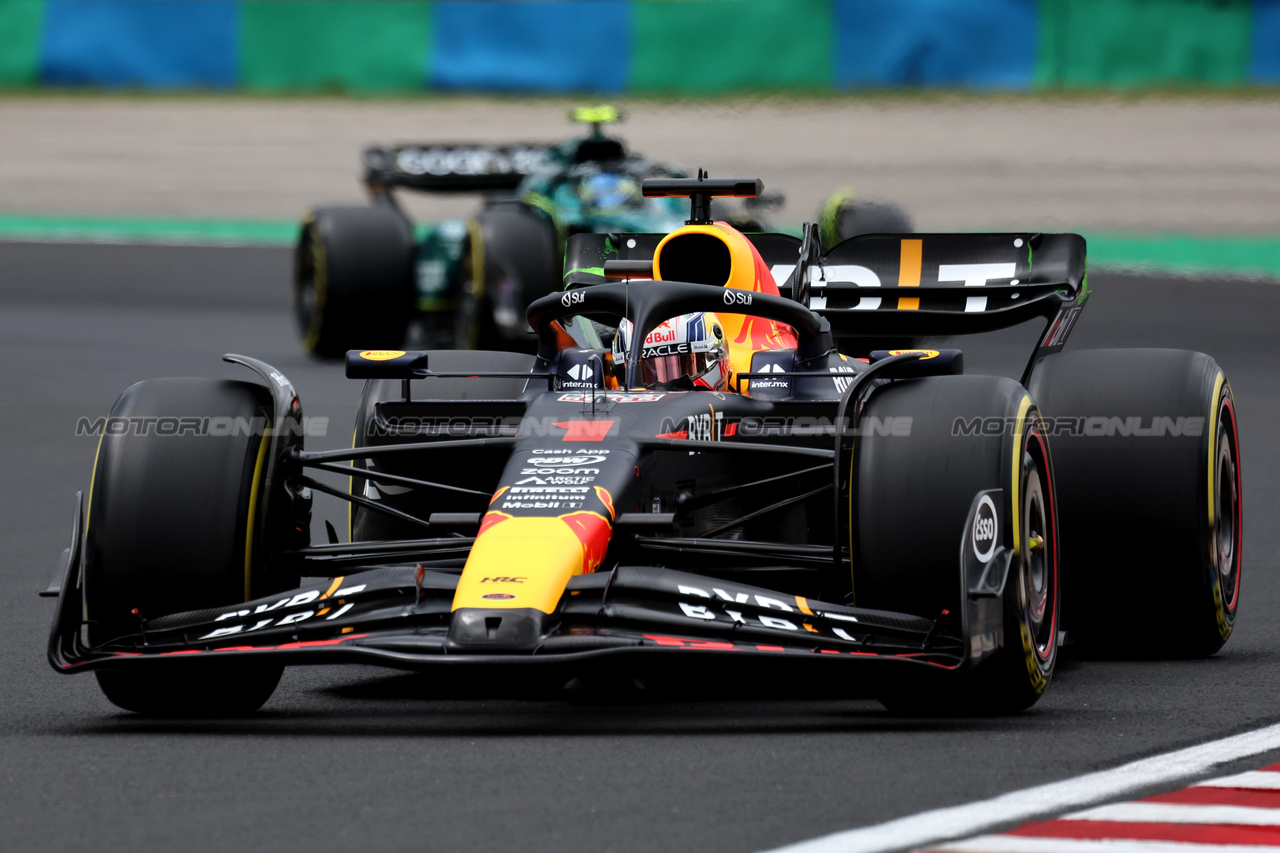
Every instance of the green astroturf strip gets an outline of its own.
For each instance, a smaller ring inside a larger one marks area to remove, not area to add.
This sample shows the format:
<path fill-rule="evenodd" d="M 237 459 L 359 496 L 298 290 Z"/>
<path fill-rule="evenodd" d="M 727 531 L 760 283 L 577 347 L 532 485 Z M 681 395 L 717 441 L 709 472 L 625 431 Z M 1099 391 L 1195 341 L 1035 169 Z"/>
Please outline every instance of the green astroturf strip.
<path fill-rule="evenodd" d="M 296 242 L 299 227 L 296 222 L 264 221 L 159 219 L 155 218 L 115 218 L 13 215 L 0 213 L 0 241 L 157 243 L 287 246 Z"/>
<path fill-rule="evenodd" d="M 1088 263 L 1096 267 L 1128 267 L 1181 273 L 1224 272 L 1245 275 L 1261 275 L 1280 276 L 1280 237 L 1206 237 L 1174 234 L 1150 235 L 1086 234 Z"/>
<path fill-rule="evenodd" d="M 155 244 L 251 245 L 289 247 L 296 242 L 299 226 L 296 221 L 255 221 L 241 220 L 134 218 L 0 214 L 0 241 L 65 242 L 94 242 Z M 1180 273 L 1227 273 L 1280 277 L 1280 237 L 1215 237 L 1174 234 L 1086 234 L 1089 264 L 1094 267 L 1129 268 Z M 424 236 L 429 226 L 418 224 L 419 239 Z"/>

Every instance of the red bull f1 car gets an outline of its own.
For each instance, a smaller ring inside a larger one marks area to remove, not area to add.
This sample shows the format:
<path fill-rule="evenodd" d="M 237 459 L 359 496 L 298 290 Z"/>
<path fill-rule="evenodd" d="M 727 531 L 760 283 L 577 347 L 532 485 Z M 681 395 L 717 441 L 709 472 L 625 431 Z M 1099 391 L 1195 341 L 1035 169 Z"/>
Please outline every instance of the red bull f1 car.
<path fill-rule="evenodd" d="M 645 182 L 646 195 L 690 199 L 690 221 L 665 233 L 580 234 L 570 239 L 564 289 L 535 300 L 527 310 L 538 352 L 359 350 L 346 354 L 347 376 L 364 381 L 352 449 L 308 451 L 297 391 L 277 369 L 247 356 L 226 356 L 254 373 L 257 381 L 151 380 L 127 388 L 107 419 L 90 486 L 49 594 L 59 598 L 47 654 L 58 673 L 92 673 L 115 705 L 145 714 L 202 715 L 250 712 L 266 702 L 286 665 L 355 662 L 490 680 L 533 671 L 556 681 L 729 671 L 811 684 L 857 685 L 901 713 L 1006 713 L 1030 707 L 1049 685 L 1064 637 L 1118 654 L 1210 655 L 1230 637 L 1238 607 L 1241 559 L 1240 468 L 1234 399 L 1221 368 L 1206 354 L 1169 350 L 1063 351 L 1088 296 L 1084 239 L 1069 233 L 870 235 L 823 249 L 815 223 L 800 236 L 744 233 L 709 216 L 712 198 L 759 194 L 759 181 L 667 179 Z M 1020 378 L 965 374 L 962 351 L 944 346 L 895 351 L 866 348 L 881 337 L 948 338 L 1035 321 L 1044 328 Z M 311 534 L 314 495 L 333 495 L 350 505 L 348 536 Z"/>

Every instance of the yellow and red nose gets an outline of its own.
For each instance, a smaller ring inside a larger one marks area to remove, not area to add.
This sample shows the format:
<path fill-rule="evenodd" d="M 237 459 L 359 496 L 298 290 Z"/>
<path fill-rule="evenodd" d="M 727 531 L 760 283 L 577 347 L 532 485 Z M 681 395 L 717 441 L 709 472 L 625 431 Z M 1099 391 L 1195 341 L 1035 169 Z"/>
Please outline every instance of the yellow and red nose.
<path fill-rule="evenodd" d="M 453 600 L 453 611 L 463 608 L 534 608 L 547 613 L 554 612 L 571 577 L 595 571 L 603 559 L 611 536 L 611 522 L 595 512 L 579 511 L 555 517 L 515 517 L 499 512 L 488 512 L 466 563 Z"/>

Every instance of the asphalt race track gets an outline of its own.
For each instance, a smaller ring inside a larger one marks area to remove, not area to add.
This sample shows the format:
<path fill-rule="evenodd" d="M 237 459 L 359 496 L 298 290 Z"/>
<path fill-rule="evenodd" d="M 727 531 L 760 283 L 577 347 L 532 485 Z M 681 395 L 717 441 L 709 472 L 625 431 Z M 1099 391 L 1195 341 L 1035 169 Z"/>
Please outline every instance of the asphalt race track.
<path fill-rule="evenodd" d="M 1239 407 L 1246 514 L 1244 598 L 1236 633 L 1222 653 L 1208 660 L 1127 662 L 1064 659 L 1046 697 L 1026 715 L 994 720 L 893 719 L 871 700 L 804 697 L 816 688 L 802 681 L 748 684 L 735 692 L 614 704 L 573 703 L 492 690 L 450 699 L 426 677 L 356 667 L 290 671 L 263 713 L 236 721 L 150 722 L 115 710 L 89 677 L 57 676 L 44 659 L 52 602 L 38 597 L 68 536 L 73 492 L 87 487 L 96 439 L 74 435 L 78 418 L 104 415 L 121 389 L 141 378 L 182 375 L 251 376 L 218 360 L 229 350 L 256 355 L 279 367 L 299 387 L 307 414 L 331 418 L 323 448 L 347 444 L 357 389 L 337 368 L 302 356 L 287 311 L 288 252 L 282 250 L 0 244 L 0 683 L 0 850 L 486 850 L 753 851 L 1112 766 L 1280 720 L 1280 585 L 1274 517 L 1280 504 L 1280 374 L 1275 359 L 1280 288 L 1275 282 L 1186 280 L 1094 273 L 1094 297 L 1072 337 L 1072 346 L 1168 346 L 1203 350 L 1216 356 L 1232 381 Z M 1115 602 L 1117 620 L 1143 602 Z M 320 517 L 342 518 L 335 505 Z"/>

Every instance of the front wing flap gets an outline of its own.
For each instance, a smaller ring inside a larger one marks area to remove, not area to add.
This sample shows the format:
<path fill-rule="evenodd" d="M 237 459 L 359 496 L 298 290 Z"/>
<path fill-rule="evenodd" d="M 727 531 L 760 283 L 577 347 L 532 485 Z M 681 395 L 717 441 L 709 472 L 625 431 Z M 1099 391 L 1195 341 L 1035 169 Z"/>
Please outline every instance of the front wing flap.
<path fill-rule="evenodd" d="M 659 568 L 619 566 L 612 571 L 573 578 L 556 612 L 542 620 L 546 628 L 539 642 L 519 648 L 466 648 L 449 639 L 456 574 L 428 571 L 414 564 L 378 567 L 243 604 L 167 615 L 147 621 L 140 614 L 137 631 L 91 648 L 84 637 L 79 559 L 76 553 L 68 564 L 49 645 L 49 661 L 58 672 L 130 668 L 198 657 L 223 660 L 235 657 L 278 658 L 289 664 L 364 662 L 405 669 L 424 669 L 439 665 L 564 663 L 602 657 L 670 654 L 675 652 L 783 659 L 886 661 L 951 670 L 968 664 L 970 642 L 961 635 L 961 619 L 944 615 L 934 619 L 830 604 L 727 581 Z"/>

